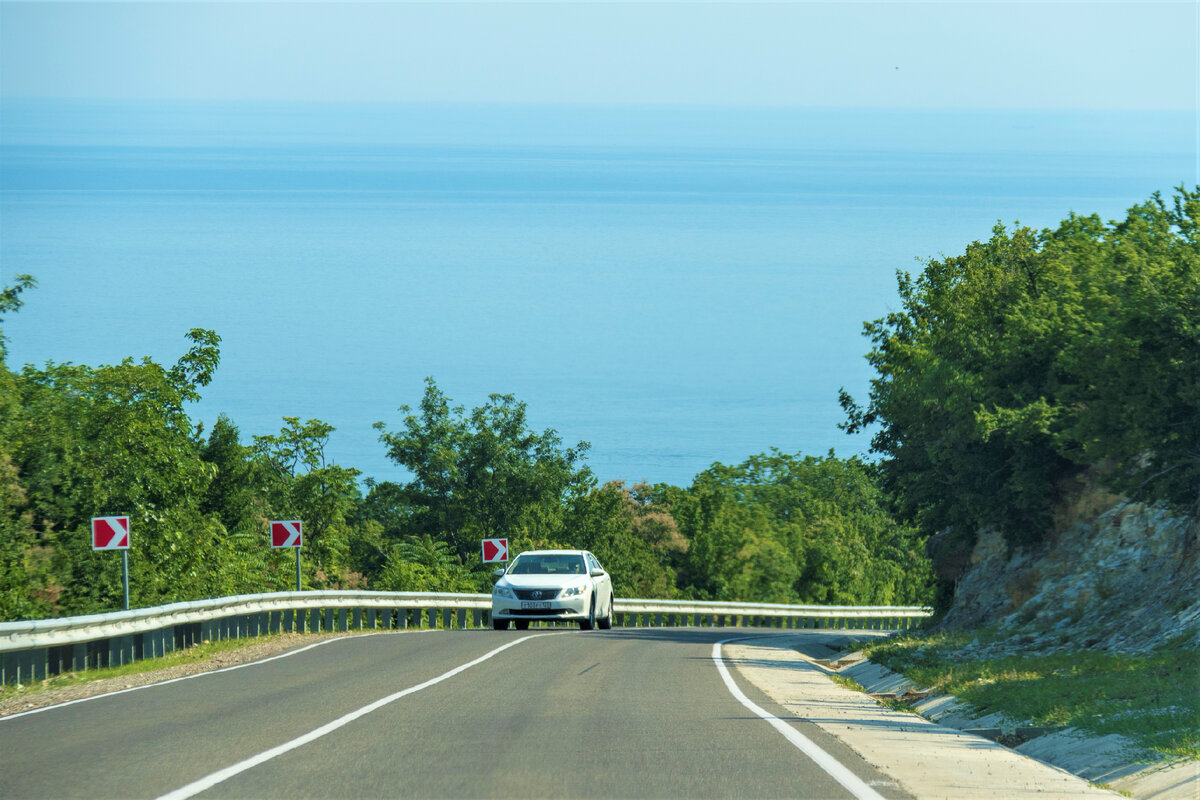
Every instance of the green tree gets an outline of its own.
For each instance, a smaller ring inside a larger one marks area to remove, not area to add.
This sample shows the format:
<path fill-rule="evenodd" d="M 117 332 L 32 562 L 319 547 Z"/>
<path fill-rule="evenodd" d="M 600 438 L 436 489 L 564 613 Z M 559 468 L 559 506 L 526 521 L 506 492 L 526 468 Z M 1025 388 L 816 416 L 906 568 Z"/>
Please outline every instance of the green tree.
<path fill-rule="evenodd" d="M 693 595 L 717 600 L 833 604 L 903 604 L 925 602 L 930 596 L 931 577 L 927 561 L 921 553 L 915 531 L 892 520 L 871 468 L 857 459 L 803 457 L 773 451 L 751 457 L 736 467 L 717 464 L 699 475 L 683 497 L 678 490 L 665 492 L 672 499 L 671 510 L 689 543 L 685 566 L 680 572 L 681 584 Z"/>
<path fill-rule="evenodd" d="M 67 614 L 119 608 L 121 587 L 119 561 L 110 554 L 91 552 L 89 520 L 93 516 L 128 513 L 135 532 L 130 561 L 133 603 L 147 604 L 208 595 L 220 590 L 217 566 L 230 556 L 218 524 L 199 511 L 198 502 L 213 477 L 213 468 L 199 457 L 198 444 L 183 404 L 196 396 L 220 358 L 215 334 L 197 329 L 187 335 L 194 345 L 170 370 L 148 359 L 100 367 L 49 364 L 43 370 L 28 365 L 13 381 L 16 411 L 4 421 L 2 446 L 20 475 L 26 511 L 39 542 L 53 550 L 51 571 L 61 588 L 56 606 Z"/>
<path fill-rule="evenodd" d="M 563 538 L 565 514 L 573 498 L 590 490 L 596 481 L 583 462 L 588 446 L 585 442 L 564 450 L 560 437 L 550 428 L 538 434 L 527 427 L 526 406 L 510 395 L 491 395 L 486 404 L 466 414 L 462 407 L 454 406 L 429 378 L 418 414 L 406 405 L 399 410 L 405 415 L 401 431 L 387 431 L 383 422 L 375 423 L 390 458 L 413 474 L 404 486 L 402 505 L 411 511 L 406 526 L 411 535 L 427 535 L 451 543 L 456 554 L 466 562 L 479 548 L 480 539 L 500 536 L 542 542 Z"/>
<path fill-rule="evenodd" d="M 675 568 L 687 546 L 673 519 L 663 506 L 650 496 L 647 487 L 639 485 L 629 489 L 620 482 L 610 482 L 576 498 L 567 512 L 565 529 L 570 533 L 570 547 L 591 550 L 612 576 L 614 592 L 617 596 L 644 598 L 670 598 L 675 596 Z"/>
<path fill-rule="evenodd" d="M 1099 468 L 1115 488 L 1144 499 L 1168 501 L 1180 509 L 1200 509 L 1200 253 L 1200 192 L 1180 188 L 1170 206 L 1159 195 L 1131 209 L 1124 221 L 1105 224 L 1097 217 L 1072 215 L 1055 229 L 1008 231 L 998 224 L 987 242 L 971 244 L 963 255 L 928 262 L 920 276 L 898 275 L 902 309 L 865 326 L 874 346 L 867 358 L 876 371 L 865 408 L 842 392 L 850 432 L 873 428 L 872 450 L 880 454 L 883 480 L 901 516 L 916 523 L 925 536 L 942 530 L 969 543 L 982 526 L 998 526 L 1015 545 L 1043 538 L 1067 480 L 1087 468 Z"/>
<path fill-rule="evenodd" d="M 284 425 L 278 435 L 254 436 L 254 448 L 268 477 L 266 493 L 273 515 L 303 520 L 305 536 L 304 550 L 317 588 L 359 588 L 363 577 L 348 570 L 351 527 L 347 517 L 352 515 L 360 497 L 357 481 L 360 470 L 340 466 L 328 461 L 325 451 L 334 427 L 315 418 L 301 424 L 298 417 L 284 417 Z"/>

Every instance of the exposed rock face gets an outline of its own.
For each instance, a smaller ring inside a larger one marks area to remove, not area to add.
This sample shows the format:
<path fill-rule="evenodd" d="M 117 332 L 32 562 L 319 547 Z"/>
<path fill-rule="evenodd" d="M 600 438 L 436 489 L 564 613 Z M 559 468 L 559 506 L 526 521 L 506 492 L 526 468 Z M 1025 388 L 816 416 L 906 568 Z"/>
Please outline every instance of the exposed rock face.
<path fill-rule="evenodd" d="M 958 579 L 953 606 L 941 625 L 949 629 L 971 629 L 992 625 L 1012 635 L 988 649 L 1007 651 L 1019 648 L 1042 652 L 1064 649 L 1092 648 L 1131 653 L 1144 652 L 1165 641 L 1181 636 L 1200 649 L 1200 520 L 1171 515 L 1163 507 L 1124 502 L 1091 488 L 1082 491 L 1074 503 L 1060 514 L 1057 528 L 1049 541 L 1035 548 L 1010 550 L 999 531 L 981 530 L 971 552 L 970 564 Z"/>

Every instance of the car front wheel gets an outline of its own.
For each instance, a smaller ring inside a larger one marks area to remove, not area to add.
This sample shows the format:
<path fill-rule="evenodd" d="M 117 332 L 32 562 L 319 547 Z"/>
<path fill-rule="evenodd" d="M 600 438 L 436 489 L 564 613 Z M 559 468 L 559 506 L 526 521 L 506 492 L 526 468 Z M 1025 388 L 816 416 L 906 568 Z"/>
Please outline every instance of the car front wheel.
<path fill-rule="evenodd" d="M 509 626 L 509 620 L 492 619 L 492 623 L 495 630 L 507 630 Z"/>
<path fill-rule="evenodd" d="M 612 628 L 613 608 L 613 599 L 610 597 L 607 614 L 604 616 L 597 619 L 597 624 L 600 630 L 608 630 Z"/>
<path fill-rule="evenodd" d="M 596 624 L 596 603 L 594 594 L 592 600 L 590 607 L 588 619 L 581 619 L 579 622 L 580 629 L 584 631 L 592 630 Z"/>

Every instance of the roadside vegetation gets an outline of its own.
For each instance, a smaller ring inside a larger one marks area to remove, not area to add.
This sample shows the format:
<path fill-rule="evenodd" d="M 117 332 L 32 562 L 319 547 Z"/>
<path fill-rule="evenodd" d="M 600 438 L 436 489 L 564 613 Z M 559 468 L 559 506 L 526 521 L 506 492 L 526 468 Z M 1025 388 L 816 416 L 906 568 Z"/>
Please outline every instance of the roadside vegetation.
<path fill-rule="evenodd" d="M 1054 229 L 996 226 L 989 241 L 972 243 L 962 255 L 927 261 L 921 275 L 898 274 L 901 308 L 865 326 L 873 346 L 867 358 L 876 372 L 864 405 L 842 392 L 848 431 L 871 431 L 882 487 L 898 520 L 916 527 L 922 539 L 938 535 L 931 552 L 940 582 L 939 608 L 950 606 L 955 578 L 965 568 L 979 530 L 1001 529 L 1012 548 L 1044 542 L 1053 530 L 1055 513 L 1072 478 L 1094 470 L 1114 493 L 1141 501 L 1163 501 L 1183 515 L 1200 513 L 1200 313 L 1200 185 L 1193 192 L 1180 187 L 1169 201 L 1156 194 L 1115 222 L 1073 214 Z"/>
<path fill-rule="evenodd" d="M 968 633 L 905 634 L 879 642 L 864 643 L 862 651 L 873 661 L 901 673 L 920 688 L 957 697 L 983 715 L 999 712 L 1022 724 L 1071 727 L 1095 735 L 1120 734 L 1146 750 L 1167 757 L 1200 758 L 1200 659 L 1192 648 L 1181 641 L 1168 643 L 1145 655 L 1126 655 L 1086 650 L 1048 654 L 1016 654 L 982 659 L 971 649 L 989 637 L 985 630 Z"/>

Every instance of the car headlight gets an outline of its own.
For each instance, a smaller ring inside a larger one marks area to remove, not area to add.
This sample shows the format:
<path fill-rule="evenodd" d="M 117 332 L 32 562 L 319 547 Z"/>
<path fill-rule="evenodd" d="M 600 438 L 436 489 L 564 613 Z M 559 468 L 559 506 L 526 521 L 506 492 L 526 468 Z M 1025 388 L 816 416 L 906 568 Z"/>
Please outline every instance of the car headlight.
<path fill-rule="evenodd" d="M 588 587 L 586 586 L 571 586 L 563 589 L 559 596 L 564 598 L 569 597 L 577 596 L 587 593 Z"/>
<path fill-rule="evenodd" d="M 510 599 L 515 599 L 515 595 L 511 588 L 506 586 L 496 585 L 493 589 L 492 595 L 495 596 Z"/>

